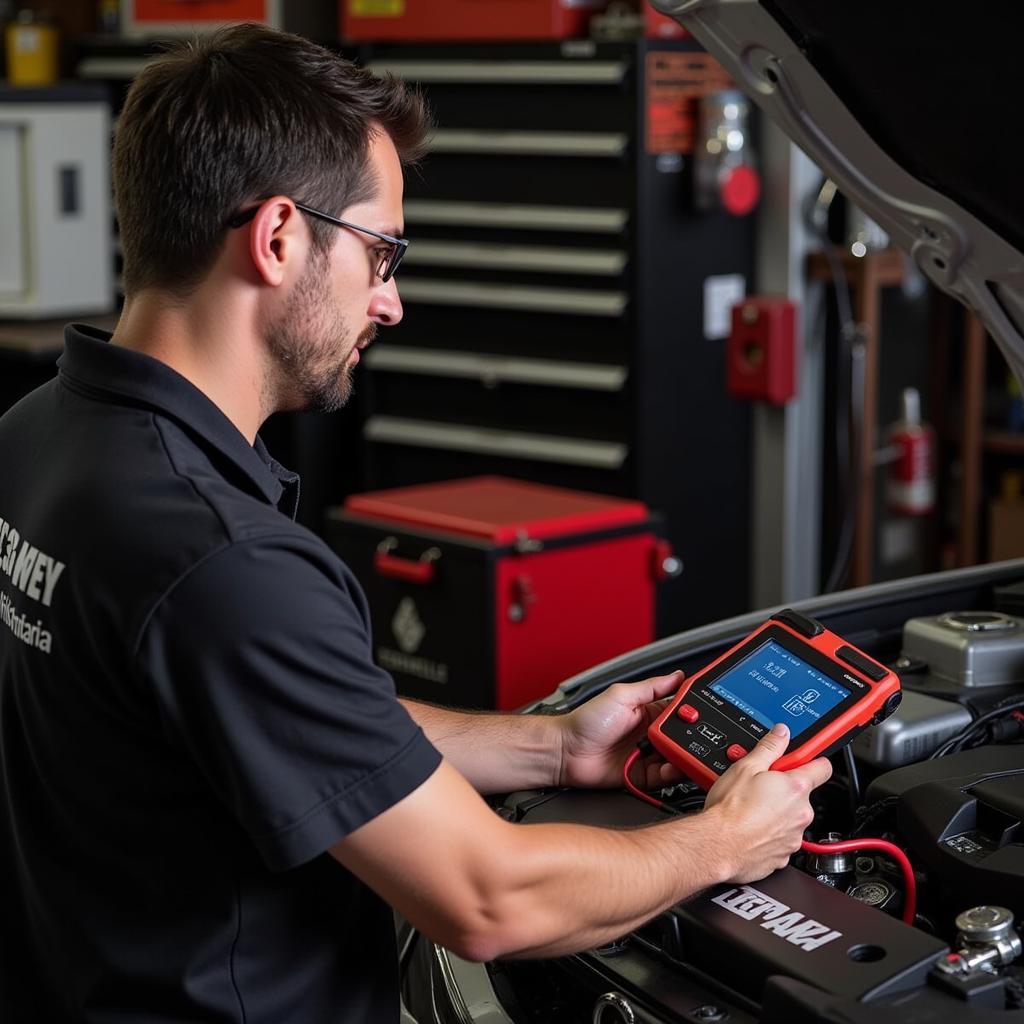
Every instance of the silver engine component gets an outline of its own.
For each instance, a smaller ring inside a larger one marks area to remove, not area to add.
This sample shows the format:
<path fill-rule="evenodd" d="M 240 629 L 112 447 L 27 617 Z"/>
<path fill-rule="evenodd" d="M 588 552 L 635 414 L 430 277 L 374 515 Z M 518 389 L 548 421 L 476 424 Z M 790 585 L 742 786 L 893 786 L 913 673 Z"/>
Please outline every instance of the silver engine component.
<path fill-rule="evenodd" d="M 860 902 L 880 910 L 885 909 L 893 900 L 896 894 L 895 888 L 887 882 L 880 879 L 873 880 L 860 883 L 847 890 L 847 895 Z"/>
<path fill-rule="evenodd" d="M 932 680 L 955 692 L 968 688 L 1009 685 L 1024 682 L 1024 620 L 1013 616 L 987 611 L 964 611 L 907 620 L 903 634 L 903 657 L 923 661 L 928 665 Z"/>
<path fill-rule="evenodd" d="M 837 851 L 836 853 L 808 855 L 807 869 L 818 881 L 835 888 L 845 888 L 847 881 L 853 874 L 855 863 L 854 853 Z M 844 837 L 838 832 L 830 832 L 817 841 L 823 845 L 841 842 Z"/>
<path fill-rule="evenodd" d="M 867 728 L 856 737 L 852 744 L 853 753 L 866 763 L 883 768 L 893 768 L 919 761 L 927 757 L 943 742 L 969 725 L 973 719 L 970 712 L 961 705 L 904 689 L 902 703 L 891 716 L 878 725 Z"/>
<path fill-rule="evenodd" d="M 961 913 L 956 919 L 958 951 L 938 963 L 937 968 L 950 975 L 966 975 L 980 970 L 991 971 L 1011 963 L 1022 954 L 1022 940 L 1014 928 L 1014 916 L 1007 908 L 996 906 L 978 906 Z"/>

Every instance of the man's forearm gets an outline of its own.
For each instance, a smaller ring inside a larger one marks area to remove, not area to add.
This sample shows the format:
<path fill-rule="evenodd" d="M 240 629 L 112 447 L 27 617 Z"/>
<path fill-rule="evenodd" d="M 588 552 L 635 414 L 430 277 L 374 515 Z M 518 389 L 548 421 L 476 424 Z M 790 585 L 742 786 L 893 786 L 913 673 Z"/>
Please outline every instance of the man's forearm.
<path fill-rule="evenodd" d="M 494 815 L 462 775 L 446 762 L 413 793 L 335 845 L 333 855 L 368 884 L 427 936 L 466 958 L 557 956 L 595 946 L 626 934 L 657 913 L 708 886 L 729 879 L 743 859 L 735 854 L 751 845 L 750 830 L 736 827 L 719 808 L 637 829 L 617 830 L 563 823 L 511 824 Z"/>
<path fill-rule="evenodd" d="M 724 856 L 719 814 L 709 812 L 640 829 L 616 830 L 579 825 L 543 824 L 520 827 L 508 849 L 509 866 L 501 886 L 493 887 L 491 911 L 502 926 L 495 929 L 496 949 L 483 948 L 480 960 L 498 956 L 521 958 L 560 956 L 605 943 L 625 935 L 671 905 L 729 877 L 732 869 Z"/>
<path fill-rule="evenodd" d="M 375 890 L 427 936 L 466 958 L 486 960 L 501 956 L 556 956 L 597 945 L 626 933 L 671 905 L 716 882 L 752 882 L 787 864 L 813 818 L 808 793 L 829 777 L 829 763 L 821 759 L 783 773 L 769 767 L 785 748 L 786 736 L 771 730 L 711 791 L 711 806 L 691 818 L 675 818 L 637 829 L 617 830 L 562 823 L 511 824 L 492 812 L 464 775 L 446 761 L 413 792 L 347 836 L 331 850 L 336 858 Z M 429 728 L 468 730 L 498 751 L 518 748 L 518 734 L 494 737 L 502 718 L 455 715 L 435 709 L 422 709 Z M 531 727 L 527 716 L 504 720 L 508 728 Z"/>
<path fill-rule="evenodd" d="M 431 741 L 451 764 L 482 794 L 557 785 L 561 775 L 562 737 L 559 716 L 509 714 L 455 711 L 402 698 L 403 704 Z"/>

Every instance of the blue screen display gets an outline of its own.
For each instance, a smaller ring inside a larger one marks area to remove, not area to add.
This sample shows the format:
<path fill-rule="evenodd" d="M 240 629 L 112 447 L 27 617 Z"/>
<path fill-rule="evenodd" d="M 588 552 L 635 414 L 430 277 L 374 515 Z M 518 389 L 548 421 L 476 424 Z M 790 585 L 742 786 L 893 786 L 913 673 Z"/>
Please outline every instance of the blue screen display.
<path fill-rule="evenodd" d="M 788 726 L 794 739 L 813 725 L 846 698 L 850 696 L 850 692 L 773 640 L 768 640 L 713 682 L 708 688 L 727 700 L 768 729 L 780 720 Z"/>

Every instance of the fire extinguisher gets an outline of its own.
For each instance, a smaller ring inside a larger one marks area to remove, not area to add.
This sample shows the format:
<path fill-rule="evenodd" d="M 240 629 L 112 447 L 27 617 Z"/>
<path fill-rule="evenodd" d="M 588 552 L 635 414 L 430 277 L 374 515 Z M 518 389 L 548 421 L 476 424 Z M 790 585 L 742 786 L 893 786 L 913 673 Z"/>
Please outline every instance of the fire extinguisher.
<path fill-rule="evenodd" d="M 907 516 L 925 516 L 933 510 L 935 503 L 935 445 L 934 432 L 930 426 L 921 422 L 919 393 L 916 388 L 905 388 L 901 398 L 901 419 L 890 427 L 887 433 L 889 460 L 886 491 L 888 508 L 894 513 Z"/>

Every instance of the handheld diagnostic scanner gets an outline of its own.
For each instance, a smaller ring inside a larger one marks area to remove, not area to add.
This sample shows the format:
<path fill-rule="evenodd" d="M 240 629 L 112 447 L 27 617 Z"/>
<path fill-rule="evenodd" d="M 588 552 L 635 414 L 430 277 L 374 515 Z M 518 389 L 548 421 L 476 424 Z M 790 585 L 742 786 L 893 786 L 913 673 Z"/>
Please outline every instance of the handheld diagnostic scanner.
<path fill-rule="evenodd" d="M 771 765 L 774 770 L 786 770 L 840 750 L 862 730 L 885 719 L 898 707 L 902 696 L 898 676 L 815 621 L 788 608 L 779 613 L 686 682 L 647 733 L 653 747 L 691 779 L 707 790 L 732 763 L 742 758 L 773 725 L 782 720 L 791 730 L 787 751 Z"/>

